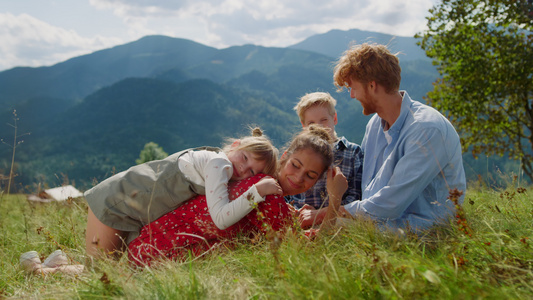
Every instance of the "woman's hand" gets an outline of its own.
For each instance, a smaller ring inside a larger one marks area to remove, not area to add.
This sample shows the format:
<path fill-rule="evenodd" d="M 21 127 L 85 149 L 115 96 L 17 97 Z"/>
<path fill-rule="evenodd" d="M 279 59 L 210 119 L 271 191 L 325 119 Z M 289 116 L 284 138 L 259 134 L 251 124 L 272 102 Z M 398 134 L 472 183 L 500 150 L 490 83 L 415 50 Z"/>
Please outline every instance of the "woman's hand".
<path fill-rule="evenodd" d="M 281 187 L 278 182 L 274 178 L 270 177 L 265 177 L 255 184 L 257 190 L 259 194 L 263 197 L 274 194 L 281 195 L 283 194 Z"/>
<path fill-rule="evenodd" d="M 297 211 L 298 213 L 297 214 L 298 218 L 301 228 L 306 229 L 318 224 L 321 224 L 325 215 L 326 209 L 327 208 L 322 208 L 318 210 L 311 206 L 307 204 L 303 204 L 305 205 Z"/>

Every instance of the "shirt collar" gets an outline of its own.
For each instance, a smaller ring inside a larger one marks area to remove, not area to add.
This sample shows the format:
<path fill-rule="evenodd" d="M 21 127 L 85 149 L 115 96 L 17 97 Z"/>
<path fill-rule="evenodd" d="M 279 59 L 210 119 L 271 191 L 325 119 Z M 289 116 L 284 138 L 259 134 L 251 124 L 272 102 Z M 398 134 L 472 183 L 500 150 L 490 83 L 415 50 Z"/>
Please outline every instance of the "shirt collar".
<path fill-rule="evenodd" d="M 347 139 L 343 136 L 339 138 L 338 138 L 334 146 L 336 150 L 345 149 L 347 148 Z"/>
<path fill-rule="evenodd" d="M 390 127 L 388 132 L 393 136 L 399 132 L 402 128 L 405 121 L 407 117 L 410 112 L 410 108 L 412 104 L 412 100 L 406 91 L 400 91 L 402 98 L 401 111 L 399 116 L 392 126 Z"/>

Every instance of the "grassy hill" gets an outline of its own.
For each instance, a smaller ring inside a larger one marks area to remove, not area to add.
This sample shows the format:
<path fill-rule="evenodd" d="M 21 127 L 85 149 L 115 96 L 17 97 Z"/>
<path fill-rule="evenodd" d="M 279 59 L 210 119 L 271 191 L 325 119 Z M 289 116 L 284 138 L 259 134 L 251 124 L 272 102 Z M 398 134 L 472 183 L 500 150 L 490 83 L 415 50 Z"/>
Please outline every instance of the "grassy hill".
<path fill-rule="evenodd" d="M 421 237 L 407 236 L 376 230 L 372 223 L 362 220 L 351 222 L 344 227 L 312 240 L 307 239 L 300 230 L 289 231 L 280 242 L 260 235 L 252 241 L 242 239 L 232 251 L 222 246 L 216 247 L 200 259 L 190 259 L 184 262 L 164 262 L 157 267 L 140 269 L 133 268 L 124 256 L 120 261 L 107 260 L 98 262 L 83 275 L 74 277 L 58 274 L 45 277 L 37 276 L 26 277 L 19 265 L 20 254 L 34 249 L 44 257 L 56 249 L 63 249 L 74 264 L 84 263 L 84 235 L 87 208 L 85 201 L 77 200 L 67 202 L 35 205 L 25 201 L 24 195 L 0 196 L 0 270 L 0 297 L 7 298 L 62 299 L 85 298 L 118 299 L 384 299 L 530 299 L 533 292 L 533 254 L 531 250 L 533 234 L 533 200 L 531 188 L 516 187 L 505 190 L 471 188 L 467 191 L 462 214 L 447 227 L 434 228 Z M 459 227 L 458 220 L 467 227 Z"/>

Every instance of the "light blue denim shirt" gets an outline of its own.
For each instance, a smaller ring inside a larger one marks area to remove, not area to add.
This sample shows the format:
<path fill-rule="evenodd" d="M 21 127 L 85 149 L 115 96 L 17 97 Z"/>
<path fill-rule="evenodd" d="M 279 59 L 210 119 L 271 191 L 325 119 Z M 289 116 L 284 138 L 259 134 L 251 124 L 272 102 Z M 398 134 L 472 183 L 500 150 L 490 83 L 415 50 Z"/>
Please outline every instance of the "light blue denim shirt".
<path fill-rule="evenodd" d="M 362 201 L 356 201 L 343 206 L 354 216 L 362 212 L 382 224 L 394 228 L 402 228 L 409 227 L 416 231 L 427 228 L 440 221 L 445 222 L 455 211 L 454 204 L 448 199 L 449 191 L 455 188 L 466 193 L 466 182 L 459 136 L 449 121 L 438 111 L 417 101 L 413 101 L 405 91 L 400 91 L 403 97 L 400 115 L 388 131 L 390 141 L 388 141 L 384 129 L 385 122 L 376 113 L 367 124 L 365 135 L 361 145 L 364 152 L 362 187 Z M 464 196 L 460 200 L 461 204 Z"/>

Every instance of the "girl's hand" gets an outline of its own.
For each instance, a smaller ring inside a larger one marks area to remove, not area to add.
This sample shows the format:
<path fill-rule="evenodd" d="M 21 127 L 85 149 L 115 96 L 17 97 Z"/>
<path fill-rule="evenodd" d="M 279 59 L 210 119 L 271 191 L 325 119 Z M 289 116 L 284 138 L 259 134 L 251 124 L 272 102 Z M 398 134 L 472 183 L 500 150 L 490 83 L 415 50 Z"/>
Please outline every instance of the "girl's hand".
<path fill-rule="evenodd" d="M 263 197 L 274 194 L 281 195 L 283 194 L 281 187 L 278 182 L 274 178 L 270 177 L 265 177 L 255 184 L 255 185 L 259 194 Z"/>

